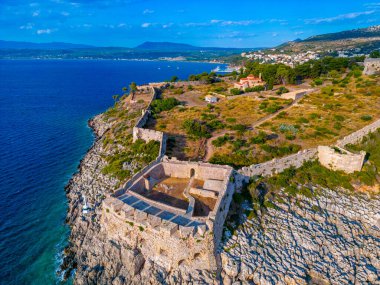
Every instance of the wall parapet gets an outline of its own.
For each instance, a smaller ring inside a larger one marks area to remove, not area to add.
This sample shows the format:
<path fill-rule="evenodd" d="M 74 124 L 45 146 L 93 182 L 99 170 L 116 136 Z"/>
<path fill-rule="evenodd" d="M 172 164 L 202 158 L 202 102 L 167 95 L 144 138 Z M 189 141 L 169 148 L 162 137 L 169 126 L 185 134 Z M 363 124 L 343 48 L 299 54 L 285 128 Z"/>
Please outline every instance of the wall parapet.
<path fill-rule="evenodd" d="M 206 229 L 206 224 L 202 223 L 193 223 L 187 226 L 180 225 L 174 222 L 169 219 L 164 219 L 157 215 L 151 214 L 135 208 L 114 197 L 107 197 L 103 202 L 103 210 L 105 215 L 112 215 L 118 218 L 124 223 L 126 222 L 134 226 L 139 226 L 146 227 L 148 226 L 152 229 L 168 235 L 170 236 L 174 236 L 178 234 L 180 238 L 199 237 L 203 236 Z"/>
<path fill-rule="evenodd" d="M 340 147 L 344 147 L 348 144 L 354 144 L 360 142 L 364 137 L 380 128 L 380 119 L 378 119 L 378 120 L 369 125 L 368 125 L 361 129 L 345 137 L 340 140 L 338 140 L 336 145 Z"/>
<path fill-rule="evenodd" d="M 334 148 L 326 146 L 318 146 L 318 157 L 321 164 L 322 165 L 333 170 L 339 170 L 343 171 L 347 173 L 352 173 L 356 171 L 360 171 L 361 170 L 366 156 L 366 152 L 362 151 L 358 154 L 352 153 L 344 149 L 338 147 Z"/>
<path fill-rule="evenodd" d="M 298 168 L 302 166 L 304 162 L 316 159 L 317 152 L 317 148 L 311 148 L 313 149 L 308 149 L 300 151 L 297 153 L 281 158 L 258 164 L 255 164 L 248 167 L 244 167 L 238 171 L 241 174 L 249 177 L 254 176 L 270 176 L 279 173 L 283 172 L 286 168 L 293 167 Z"/>

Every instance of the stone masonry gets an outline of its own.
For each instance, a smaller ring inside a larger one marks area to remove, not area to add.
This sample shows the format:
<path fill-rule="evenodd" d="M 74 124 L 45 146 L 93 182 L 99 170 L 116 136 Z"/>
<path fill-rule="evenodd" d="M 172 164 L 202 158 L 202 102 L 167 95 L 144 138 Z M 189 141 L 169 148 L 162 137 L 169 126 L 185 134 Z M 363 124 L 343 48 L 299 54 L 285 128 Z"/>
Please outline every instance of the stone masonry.
<path fill-rule="evenodd" d="M 323 165 L 327 165 L 350 172 L 361 169 L 365 154 L 356 155 L 349 153 L 343 149 L 344 155 L 331 152 L 331 147 L 322 147 L 304 150 L 290 156 L 243 168 L 236 172 L 229 166 L 216 165 L 200 162 L 187 162 L 165 157 L 166 145 L 166 138 L 165 133 L 144 128 L 150 114 L 150 104 L 158 95 L 158 87 L 163 88 L 167 85 L 145 87 L 152 89 L 152 98 L 147 109 L 142 112 L 142 116 L 133 128 L 133 140 L 142 139 L 146 141 L 155 140 L 160 142 L 160 152 L 156 160 L 137 173 L 119 189 L 103 201 L 103 211 L 101 223 L 111 237 L 121 239 L 130 244 L 131 248 L 138 246 L 144 256 L 150 256 L 152 261 L 168 270 L 178 270 L 186 266 L 200 270 L 206 270 L 219 274 L 222 267 L 220 256 L 217 250 L 222 239 L 223 225 L 227 216 L 234 191 L 239 188 L 253 176 L 258 175 L 270 176 L 281 172 L 285 169 L 293 166 L 299 168 L 307 161 L 316 159 L 318 154 L 320 160 Z M 165 177 L 188 179 L 188 184 L 182 192 L 188 202 L 187 210 L 141 195 L 142 191 L 149 191 Z M 195 201 L 193 195 L 199 195 L 216 200 L 214 208 L 205 216 L 194 216 Z M 374 123 L 338 141 L 338 146 L 342 147 L 348 143 L 356 142 L 369 133 L 380 127 L 380 119 Z M 193 187 L 194 179 L 200 179 L 210 186 L 217 185 L 216 191 Z"/>
<path fill-rule="evenodd" d="M 366 58 L 364 62 L 364 67 L 363 74 L 368 75 L 372 75 L 379 74 L 380 72 L 380 59 L 378 58 Z"/>

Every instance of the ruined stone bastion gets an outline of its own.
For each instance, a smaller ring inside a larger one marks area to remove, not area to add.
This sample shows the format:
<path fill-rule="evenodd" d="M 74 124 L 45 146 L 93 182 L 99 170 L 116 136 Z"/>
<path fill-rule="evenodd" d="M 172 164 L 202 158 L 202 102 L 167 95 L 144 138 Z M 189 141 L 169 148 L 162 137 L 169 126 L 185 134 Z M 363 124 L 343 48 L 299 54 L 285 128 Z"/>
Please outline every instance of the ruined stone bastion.
<path fill-rule="evenodd" d="M 367 75 L 371 75 L 380 74 L 380 58 L 366 58 L 364 62 L 364 67 L 363 74 Z"/>
<path fill-rule="evenodd" d="M 326 146 L 318 146 L 318 158 L 321 164 L 327 168 L 334 170 L 339 170 L 343 171 L 347 173 L 352 173 L 356 171 L 361 171 L 364 161 L 366 154 L 363 150 L 360 154 L 355 154 L 348 151 L 342 148 L 338 147 L 334 148 Z"/>
<path fill-rule="evenodd" d="M 144 128 L 150 115 L 150 103 L 157 98 L 160 88 L 164 88 L 168 85 L 155 83 L 141 87 L 145 90 L 150 90 L 152 96 L 147 109 L 143 111 L 141 117 L 133 128 L 133 140 L 142 139 L 146 141 L 154 140 L 160 142 L 160 150 L 156 159 L 136 174 L 112 195 L 107 197 L 103 202 L 101 223 L 111 237 L 124 240 L 132 248 L 139 248 L 144 256 L 150 256 L 152 261 L 169 270 L 181 268 L 187 266 L 197 270 L 209 270 L 217 272 L 222 267 L 218 249 L 222 236 L 223 226 L 231 204 L 233 194 L 254 175 L 270 176 L 281 172 L 290 167 L 299 168 L 307 161 L 319 158 L 322 164 L 336 170 L 343 170 L 349 173 L 361 169 L 365 154 L 352 154 L 343 149 L 346 144 L 360 141 L 363 137 L 380 128 L 380 120 L 338 141 L 337 146 L 341 148 L 342 153 L 338 153 L 329 147 L 321 147 L 309 149 L 281 158 L 243 168 L 237 171 L 228 166 L 197 162 L 180 161 L 175 158 L 171 159 L 165 156 L 167 136 L 162 132 Z M 137 262 L 135 267 L 139 267 L 139 258 L 130 257 Z"/>

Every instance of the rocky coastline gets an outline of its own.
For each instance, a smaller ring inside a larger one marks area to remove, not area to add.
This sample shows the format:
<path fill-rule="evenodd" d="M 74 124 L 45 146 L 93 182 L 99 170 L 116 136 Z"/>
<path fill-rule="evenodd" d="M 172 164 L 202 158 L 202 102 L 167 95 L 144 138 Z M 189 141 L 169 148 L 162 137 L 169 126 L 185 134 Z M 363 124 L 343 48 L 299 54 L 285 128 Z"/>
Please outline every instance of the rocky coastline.
<path fill-rule="evenodd" d="M 137 246 L 133 248 L 123 240 L 114 240 L 108 236 L 107 231 L 101 227 L 100 221 L 101 217 L 101 201 L 118 186 L 119 181 L 103 174 L 101 170 L 105 165 L 105 160 L 101 157 L 107 153 L 103 148 L 102 137 L 110 129 L 110 125 L 104 120 L 104 116 L 100 114 L 89 121 L 88 125 L 93 129 L 96 138 L 94 143 L 80 163 L 78 170 L 66 187 L 66 193 L 68 201 L 68 210 L 66 221 L 70 228 L 69 244 L 65 250 L 60 272 L 64 279 L 73 278 L 75 284 L 187 284 L 194 281 L 200 284 L 211 284 L 215 281 L 214 275 L 210 272 L 195 270 L 191 272 L 186 268 L 169 272 L 163 267 L 152 261 L 154 259 L 143 255 Z M 91 209 L 88 214 L 83 215 L 83 201 L 84 195 Z"/>
<path fill-rule="evenodd" d="M 309 198 L 300 195 L 296 199 L 288 198 L 276 203 L 272 208 L 259 210 L 255 217 L 247 217 L 242 210 L 239 216 L 240 224 L 234 233 L 229 233 L 228 237 L 223 244 L 221 254 L 223 269 L 224 284 L 232 284 L 236 281 L 251 284 L 344 284 L 380 284 L 379 274 L 380 270 L 380 215 L 380 199 L 364 194 L 354 193 L 343 189 L 335 190 L 323 189 L 318 196 Z M 252 206 L 247 204 L 242 208 L 248 209 Z"/>
<path fill-rule="evenodd" d="M 325 189 L 322 195 L 313 198 L 299 197 L 296 202 L 292 199 L 284 200 L 273 208 L 259 211 L 256 218 L 247 217 L 244 210 L 239 212 L 234 206 L 230 211 L 240 223 L 236 231 L 226 235 L 224 241 L 219 250 L 222 262 L 222 277 L 219 281 L 212 273 L 185 267 L 169 271 L 155 262 L 153 256 L 144 256 L 138 246 L 139 240 L 113 239 L 100 223 L 102 210 L 100 206 L 103 199 L 119 185 L 120 181 L 103 174 L 102 170 L 106 163 L 104 158 L 109 152 L 103 148 L 103 137 L 112 126 L 101 113 L 89 121 L 89 125 L 93 130 L 96 138 L 94 143 L 80 163 L 78 170 L 65 188 L 69 204 L 66 221 L 71 229 L 68 247 L 65 249 L 61 272 L 65 279 L 72 277 L 75 284 L 243 284 L 379 284 L 380 262 L 380 238 L 379 223 L 380 203 L 379 199 L 360 194 L 349 193 L 344 190 L 333 190 Z M 84 196 L 91 210 L 87 214 L 83 214 Z"/>

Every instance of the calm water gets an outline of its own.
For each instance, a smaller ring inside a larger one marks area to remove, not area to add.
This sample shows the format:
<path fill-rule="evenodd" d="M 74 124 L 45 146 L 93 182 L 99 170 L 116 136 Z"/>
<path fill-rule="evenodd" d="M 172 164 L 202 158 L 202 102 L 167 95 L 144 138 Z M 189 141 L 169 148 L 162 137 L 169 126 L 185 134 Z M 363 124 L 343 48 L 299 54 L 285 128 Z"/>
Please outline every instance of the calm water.
<path fill-rule="evenodd" d="M 121 88 L 128 85 L 133 80 L 139 84 L 169 79 L 173 74 L 185 79 L 189 74 L 212 70 L 216 65 L 202 63 L 103 61 L 56 61 L 0 61 L 0 284 L 53 284 L 58 282 L 55 272 L 59 264 L 60 253 L 67 240 L 68 230 L 64 223 L 66 212 L 66 201 L 64 187 L 76 169 L 81 158 L 94 141 L 91 131 L 87 126 L 87 120 L 94 115 L 103 111 L 113 103 L 112 94 L 121 94 Z"/>

